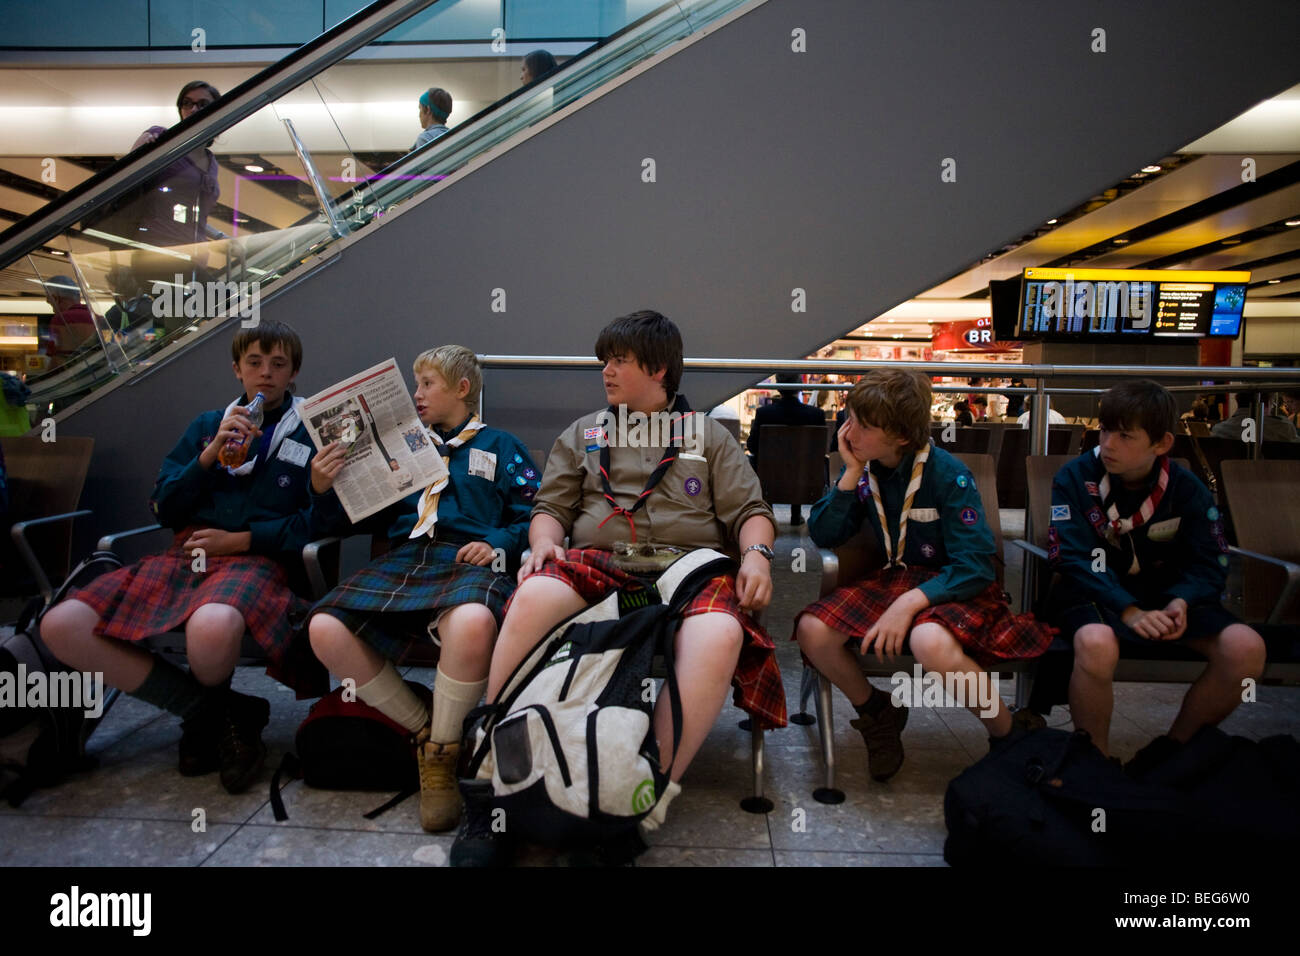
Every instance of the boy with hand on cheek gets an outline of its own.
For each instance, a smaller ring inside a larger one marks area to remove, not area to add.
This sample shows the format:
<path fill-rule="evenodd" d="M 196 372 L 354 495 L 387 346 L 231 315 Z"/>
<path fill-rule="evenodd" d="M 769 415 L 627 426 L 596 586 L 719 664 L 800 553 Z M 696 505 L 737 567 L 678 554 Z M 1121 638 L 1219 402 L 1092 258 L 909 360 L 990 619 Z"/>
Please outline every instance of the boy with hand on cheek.
<path fill-rule="evenodd" d="M 1048 558 L 1063 579 L 1052 620 L 1073 642 L 1075 658 L 1068 690 L 1074 727 L 1088 731 L 1095 745 L 1106 754 L 1113 701 L 1113 679 L 1121 641 L 1177 641 L 1210 660 L 1207 668 L 1189 690 L 1168 735 L 1157 738 L 1128 765 L 1137 776 L 1185 743 L 1202 726 L 1219 724 L 1241 701 L 1242 680 L 1260 676 L 1266 659 L 1263 638 L 1220 606 L 1227 576 L 1228 554 L 1221 518 L 1208 490 L 1192 473 L 1169 461 L 1177 412 L 1173 396 L 1155 381 L 1139 380 L 1120 384 L 1101 397 L 1099 445 L 1063 467 L 1054 478 Z"/>
<path fill-rule="evenodd" d="M 859 715 L 850 723 L 864 735 L 872 778 L 884 782 L 900 769 L 904 757 L 900 736 L 909 711 L 890 695 L 873 691 L 847 642 L 857 642 L 862 655 L 874 648 L 878 659 L 893 658 L 908 640 L 912 654 L 926 671 L 955 676 L 968 687 L 985 690 L 966 705 L 983 720 L 992 742 L 1004 740 L 1013 729 L 1013 718 L 992 690 L 979 664 L 1038 656 L 1051 641 L 1051 632 L 1028 615 L 1013 615 L 995 578 L 995 539 L 984 519 L 981 500 L 970 473 L 960 461 L 929 441 L 931 390 L 929 379 L 917 372 L 883 368 L 869 373 L 848 393 L 848 414 L 837 439 L 845 468 L 838 481 L 812 509 L 808 531 L 819 547 L 836 547 L 851 539 L 865 522 L 872 530 L 887 564 L 859 582 L 842 587 L 804 609 L 796 619 L 794 636 L 807 659 L 847 696 Z"/>

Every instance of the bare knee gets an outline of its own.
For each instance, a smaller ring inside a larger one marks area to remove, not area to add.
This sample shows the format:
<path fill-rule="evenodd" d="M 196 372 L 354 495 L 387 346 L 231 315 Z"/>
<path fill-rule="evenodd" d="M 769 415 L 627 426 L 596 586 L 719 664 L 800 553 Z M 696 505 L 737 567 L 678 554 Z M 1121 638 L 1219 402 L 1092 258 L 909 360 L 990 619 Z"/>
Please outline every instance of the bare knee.
<path fill-rule="evenodd" d="M 933 622 L 919 624 L 909 633 L 909 644 L 912 654 L 925 670 L 946 671 L 954 669 L 957 660 L 961 655 L 961 648 L 955 637 L 945 628 Z"/>
<path fill-rule="evenodd" d="M 65 601 L 50 609 L 39 623 L 39 634 L 42 640 L 57 657 L 65 660 L 68 653 L 75 653 L 77 647 L 87 636 L 91 635 L 98 618 L 92 608 L 80 601 Z"/>
<path fill-rule="evenodd" d="M 497 623 L 489 608 L 482 604 L 464 604 L 448 613 L 439 624 L 439 636 L 442 643 L 442 657 L 446 663 L 458 665 L 460 670 L 472 670 L 476 673 L 487 674 L 497 633 Z"/>
<path fill-rule="evenodd" d="M 1234 677 L 1245 678 L 1258 678 L 1263 672 L 1266 661 L 1266 646 L 1262 637 L 1251 628 L 1243 624 L 1234 624 L 1225 629 L 1211 646 L 1210 655 L 1211 662 L 1221 667 Z"/>
<path fill-rule="evenodd" d="M 185 625 L 187 652 L 191 655 L 197 654 L 205 656 L 225 654 L 238 647 L 245 629 L 245 622 L 238 610 L 228 605 L 210 604 L 201 607 L 193 613 Z"/>
<path fill-rule="evenodd" d="M 846 635 L 836 631 L 812 614 L 802 614 L 796 626 L 796 640 L 802 651 L 814 653 L 841 645 L 846 641 Z"/>
<path fill-rule="evenodd" d="M 356 638 L 340 620 L 327 613 L 313 614 L 308 625 L 308 632 L 310 644 L 315 655 L 331 672 L 335 671 L 339 660 L 357 640 Z"/>
<path fill-rule="evenodd" d="M 1089 624 L 1081 628 L 1076 632 L 1073 640 L 1076 666 L 1082 668 L 1086 673 L 1096 676 L 1110 676 L 1114 673 L 1119 657 L 1118 641 L 1111 627 L 1101 624 Z"/>
<path fill-rule="evenodd" d="M 744 632 L 738 620 L 727 614 L 713 612 L 685 619 L 677 634 L 676 645 L 680 657 L 683 643 L 689 641 L 714 659 L 734 661 L 739 655 L 744 639 Z"/>

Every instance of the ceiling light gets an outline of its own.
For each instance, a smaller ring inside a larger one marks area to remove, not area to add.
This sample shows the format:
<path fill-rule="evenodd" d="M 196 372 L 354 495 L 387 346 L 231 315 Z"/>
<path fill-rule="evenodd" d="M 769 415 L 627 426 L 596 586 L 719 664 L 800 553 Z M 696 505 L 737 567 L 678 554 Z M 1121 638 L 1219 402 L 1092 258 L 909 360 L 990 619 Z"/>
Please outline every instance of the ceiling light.
<path fill-rule="evenodd" d="M 1055 218 L 1046 221 L 1046 225 L 1053 225 L 1057 224 L 1059 220 Z"/>
<path fill-rule="evenodd" d="M 251 173 L 259 173 L 264 172 L 264 167 L 256 164 L 249 164 L 244 166 L 245 170 Z"/>
<path fill-rule="evenodd" d="M 1270 279 L 1267 284 L 1278 284 L 1282 281 L 1279 279 Z"/>
<path fill-rule="evenodd" d="M 1162 167 L 1160 165 L 1152 164 L 1143 167 L 1141 171 L 1144 173 L 1155 173 L 1161 171 Z"/>
<path fill-rule="evenodd" d="M 1113 244 L 1127 244 L 1130 240 L 1126 238 L 1117 238 L 1113 240 Z"/>
<path fill-rule="evenodd" d="M 56 249 L 51 249 L 53 250 L 49 250 L 52 254 L 58 256 L 62 256 L 66 254 L 64 252 Z"/>
<path fill-rule="evenodd" d="M 1300 226 L 1300 219 L 1294 219 L 1285 221 L 1285 225 L 1289 227 L 1293 227 Z"/>

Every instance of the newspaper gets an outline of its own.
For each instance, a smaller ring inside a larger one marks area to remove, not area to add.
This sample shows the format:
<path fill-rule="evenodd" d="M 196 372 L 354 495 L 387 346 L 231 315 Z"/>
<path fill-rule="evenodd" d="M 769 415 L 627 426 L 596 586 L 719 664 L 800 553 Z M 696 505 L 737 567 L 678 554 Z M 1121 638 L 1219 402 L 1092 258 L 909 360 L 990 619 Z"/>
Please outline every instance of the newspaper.
<path fill-rule="evenodd" d="M 342 441 L 348 449 L 345 463 L 332 486 L 353 523 L 369 516 L 446 476 L 448 470 L 423 424 L 419 421 L 410 392 L 394 359 L 389 359 L 306 399 L 302 417 L 318 451 L 335 441 Z"/>

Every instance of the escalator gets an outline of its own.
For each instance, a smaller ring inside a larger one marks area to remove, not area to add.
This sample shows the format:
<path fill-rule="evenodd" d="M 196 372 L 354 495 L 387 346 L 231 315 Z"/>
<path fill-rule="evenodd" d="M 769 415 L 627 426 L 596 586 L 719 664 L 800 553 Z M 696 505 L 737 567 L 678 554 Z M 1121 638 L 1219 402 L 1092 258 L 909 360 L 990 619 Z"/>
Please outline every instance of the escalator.
<path fill-rule="evenodd" d="M 410 34 L 413 24 L 455 5 L 453 0 L 380 0 L 217 99 L 200 88 L 189 95 L 206 106 L 199 112 L 188 106 L 183 121 L 146 144 L 0 234 L 0 296 L 9 302 L 49 300 L 54 312 L 37 326 L 41 354 L 27 356 L 28 406 L 41 418 L 83 407 L 102 391 L 161 361 L 168 361 L 235 318 L 251 325 L 289 280 L 330 254 L 331 247 L 377 226 L 404 206 L 421 201 L 437 184 L 667 47 L 744 4 L 738 0 L 665 3 L 625 23 L 639 7 L 602 20 L 618 28 L 595 39 L 525 85 L 511 73 L 518 56 L 503 52 L 490 102 L 443 135 L 410 152 L 370 147 L 366 120 L 339 90 L 356 84 L 356 67 L 369 65 L 364 82 L 376 85 L 375 55 L 385 53 L 384 73 L 410 74 L 411 62 L 393 59 L 394 38 Z M 202 152 L 216 140 L 223 163 Z M 436 76 L 438 61 L 417 65 Z"/>

